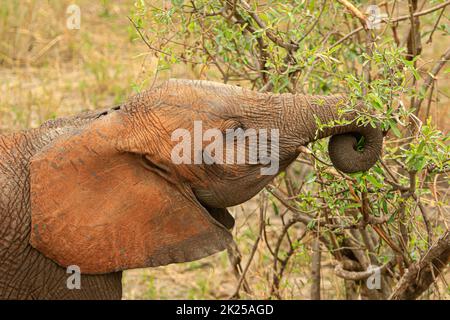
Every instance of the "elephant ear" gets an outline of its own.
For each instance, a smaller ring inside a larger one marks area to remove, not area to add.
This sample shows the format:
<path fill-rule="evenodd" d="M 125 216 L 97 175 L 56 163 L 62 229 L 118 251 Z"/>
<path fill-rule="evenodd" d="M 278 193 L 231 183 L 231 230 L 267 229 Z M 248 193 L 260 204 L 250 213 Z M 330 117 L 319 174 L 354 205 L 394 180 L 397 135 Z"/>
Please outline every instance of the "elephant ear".
<path fill-rule="evenodd" d="M 58 137 L 33 157 L 30 164 L 31 212 L 32 221 L 30 243 L 39 251 L 62 266 L 78 265 L 82 273 L 104 273 L 139 267 L 150 267 L 195 260 L 225 249 L 231 238 L 229 231 L 217 221 L 192 197 L 187 196 L 177 185 L 170 183 L 157 174 L 147 169 L 141 162 L 141 156 L 118 150 L 118 135 L 123 137 L 124 127 L 118 112 L 96 120 L 84 128 Z"/>

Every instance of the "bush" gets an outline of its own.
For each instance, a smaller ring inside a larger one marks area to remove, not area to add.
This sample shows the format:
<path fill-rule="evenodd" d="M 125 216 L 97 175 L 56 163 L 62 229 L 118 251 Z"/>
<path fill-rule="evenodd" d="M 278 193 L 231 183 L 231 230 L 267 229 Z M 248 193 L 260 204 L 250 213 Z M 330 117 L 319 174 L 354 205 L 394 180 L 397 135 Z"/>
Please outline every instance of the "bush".
<path fill-rule="evenodd" d="M 346 298 L 394 299 L 417 298 L 427 291 L 429 297 L 438 297 L 442 289 L 430 285 L 442 275 L 450 255 L 447 203 L 449 160 L 449 136 L 443 133 L 448 128 L 431 115 L 446 113 L 448 88 L 439 89 L 441 84 L 440 74 L 449 72 L 443 67 L 450 56 L 450 48 L 442 49 L 439 43 L 449 32 L 444 11 L 449 2 L 433 1 L 424 8 L 417 8 L 417 0 L 401 4 L 395 2 L 372 8 L 378 17 L 364 11 L 371 1 L 355 1 L 354 7 L 347 1 L 286 1 L 276 0 L 262 1 L 224 0 L 166 1 L 157 6 L 143 0 L 138 0 L 130 17 L 137 34 L 159 60 L 156 72 L 148 77 L 148 83 L 176 65 L 191 69 L 197 77 L 236 84 L 262 91 L 320 94 L 347 93 L 353 102 L 364 101 L 368 109 L 360 112 L 358 121 L 365 123 L 380 123 L 386 135 L 382 160 L 368 172 L 345 175 L 330 166 L 325 141 L 318 141 L 311 145 L 293 165 L 270 185 L 262 196 L 260 227 L 255 243 L 260 255 L 270 257 L 265 260 L 267 285 L 264 290 L 267 298 L 287 298 L 292 287 L 289 275 L 302 258 L 301 252 L 307 252 L 311 263 L 310 296 L 316 299 L 321 298 L 321 270 L 325 257 L 331 257 L 335 276 L 344 279 Z M 235 296 L 239 296 L 241 284 L 247 295 L 258 284 L 241 272 Z M 430 57 L 429 48 L 443 52 Z"/>

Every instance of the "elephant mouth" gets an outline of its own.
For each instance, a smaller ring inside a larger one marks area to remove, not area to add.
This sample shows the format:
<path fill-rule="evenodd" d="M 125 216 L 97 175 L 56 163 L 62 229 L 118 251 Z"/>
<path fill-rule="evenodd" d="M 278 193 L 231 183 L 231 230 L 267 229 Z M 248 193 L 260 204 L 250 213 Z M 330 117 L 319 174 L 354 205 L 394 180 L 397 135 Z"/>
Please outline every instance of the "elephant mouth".
<path fill-rule="evenodd" d="M 209 214 L 212 218 L 218 222 L 227 229 L 229 230 L 233 229 L 234 225 L 234 219 L 232 215 L 230 213 L 227 208 L 214 208 L 206 206 L 202 204 L 202 206 Z M 198 199 L 196 200 L 200 202 Z"/>
<path fill-rule="evenodd" d="M 235 221 L 233 217 L 226 208 L 218 208 L 204 207 L 213 218 L 227 229 L 230 230 L 234 227 Z"/>
<path fill-rule="evenodd" d="M 206 205 L 204 201 L 202 201 L 202 197 L 198 191 L 194 189 L 188 190 L 185 189 L 181 191 L 184 192 L 185 196 L 196 199 L 197 204 L 205 209 L 213 219 L 219 223 L 227 229 L 230 230 L 234 227 L 235 221 L 233 217 L 226 208 L 213 207 Z M 167 170 L 158 165 L 151 161 L 149 157 L 142 157 L 142 161 L 145 167 L 150 170 L 157 173 L 164 178 L 167 176 Z M 206 192 L 209 194 L 211 192 Z"/>
<path fill-rule="evenodd" d="M 209 206 L 205 204 L 204 203 L 194 192 L 195 197 L 197 201 L 209 214 L 212 218 L 223 226 L 227 229 L 230 230 L 234 227 L 235 223 L 235 219 L 234 218 L 229 212 L 226 208 L 218 208 Z"/>

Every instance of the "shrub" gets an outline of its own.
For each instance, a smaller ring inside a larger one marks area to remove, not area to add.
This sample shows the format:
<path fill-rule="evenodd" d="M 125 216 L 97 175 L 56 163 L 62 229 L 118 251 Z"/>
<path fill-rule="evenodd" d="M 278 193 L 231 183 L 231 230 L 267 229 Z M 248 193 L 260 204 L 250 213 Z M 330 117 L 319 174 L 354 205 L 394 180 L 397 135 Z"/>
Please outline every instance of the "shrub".
<path fill-rule="evenodd" d="M 418 298 L 424 291 L 436 298 L 441 292 L 431 285 L 442 273 L 450 255 L 447 203 L 449 160 L 449 139 L 441 120 L 432 115 L 446 115 L 448 87 L 441 89 L 440 75 L 449 71 L 443 68 L 450 55 L 450 48 L 442 49 L 438 39 L 445 39 L 449 32 L 444 11 L 449 1 L 433 1 L 424 8 L 418 8 L 416 0 L 401 3 L 385 1 L 383 7 L 370 7 L 377 15 L 364 12 L 370 1 L 355 1 L 354 6 L 347 1 L 326 1 L 274 0 L 264 1 L 222 0 L 166 1 L 159 5 L 140 0 L 135 3 L 130 19 L 137 34 L 146 44 L 150 52 L 158 57 L 158 69 L 149 77 L 149 81 L 178 65 L 191 69 L 197 77 L 236 84 L 263 91 L 317 94 L 346 93 L 354 102 L 363 100 L 368 109 L 360 112 L 358 121 L 366 123 L 380 123 L 386 135 L 383 158 L 369 172 L 346 175 L 330 167 L 325 142 L 320 140 L 309 146 L 295 164 L 266 188 L 261 207 L 271 209 L 262 211 L 260 222 L 261 232 L 256 241 L 260 255 L 270 258 L 264 260 L 267 282 L 265 297 L 288 298 L 289 281 L 284 281 L 303 257 L 299 252 L 307 252 L 311 261 L 310 298 L 321 298 L 320 269 L 325 257 L 331 256 L 335 276 L 344 279 L 346 298 Z M 235 295 L 239 294 L 241 285 L 248 295 L 256 282 L 242 274 Z M 429 48 L 443 52 L 425 58 L 423 54 Z M 380 275 L 380 287 L 373 288 L 369 283 L 376 284 L 377 271 Z M 261 237 L 265 246 L 257 244 Z M 334 124 L 320 124 L 321 128 Z"/>

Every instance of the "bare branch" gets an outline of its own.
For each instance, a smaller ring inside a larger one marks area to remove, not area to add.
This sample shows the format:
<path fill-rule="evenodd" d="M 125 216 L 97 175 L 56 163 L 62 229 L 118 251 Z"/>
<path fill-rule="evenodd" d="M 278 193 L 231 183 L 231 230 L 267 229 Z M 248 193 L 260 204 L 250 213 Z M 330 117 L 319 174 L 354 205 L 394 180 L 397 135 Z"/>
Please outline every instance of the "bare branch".
<path fill-rule="evenodd" d="M 444 271 L 448 265 L 450 257 L 450 232 L 447 230 L 429 250 L 425 256 L 416 263 L 411 264 L 397 285 L 389 299 L 393 300 L 416 299 L 433 283 L 435 278 Z"/>
<path fill-rule="evenodd" d="M 433 12 L 444 8 L 449 5 L 450 5 L 450 0 L 447 1 L 429 9 L 414 13 L 412 17 L 418 17 L 429 14 Z M 346 35 L 331 46 L 331 48 L 335 47 L 342 43 L 354 35 L 363 30 L 365 30 L 363 26 L 360 27 L 355 29 Z M 410 19 L 410 15 L 406 15 L 391 19 L 381 19 L 380 23 L 394 23 Z"/>
<path fill-rule="evenodd" d="M 377 269 L 369 268 L 364 271 L 349 271 L 344 269 L 342 265 L 343 264 L 337 264 L 335 267 L 334 271 L 337 276 L 344 279 L 357 281 L 358 280 L 364 280 L 373 275 L 376 270 Z M 386 268 L 390 263 L 389 262 L 378 268 L 380 272 L 385 270 Z"/>
<path fill-rule="evenodd" d="M 423 84 L 421 90 L 423 94 L 423 96 L 417 99 L 414 108 L 415 106 L 416 112 L 415 110 L 416 115 L 418 115 L 422 103 L 425 97 L 427 92 L 432 85 L 435 80 L 437 75 L 450 58 L 450 46 L 444 54 L 443 54 L 439 60 L 433 67 L 428 74 L 428 75 Z"/>
<path fill-rule="evenodd" d="M 321 283 L 321 258 L 320 241 L 317 235 L 313 241 L 312 249 L 313 253 L 311 267 L 311 275 L 312 279 L 311 292 L 311 300 L 321 300 L 321 293 L 320 289 Z"/>
<path fill-rule="evenodd" d="M 357 18 L 358 18 L 362 25 L 364 29 L 367 29 L 367 21 L 365 15 L 351 3 L 349 1 L 345 0 L 338 0 L 339 4 L 340 3 L 344 6 Z"/>
<path fill-rule="evenodd" d="M 231 299 L 239 296 L 239 291 L 242 284 L 245 279 L 246 274 L 249 268 L 254 257 L 261 238 L 262 237 L 265 223 L 265 213 L 267 208 L 266 206 L 267 202 L 265 200 L 266 196 L 264 192 L 262 192 L 260 196 L 260 213 L 259 222 L 260 222 L 257 239 L 256 239 L 254 244 L 248 261 L 244 269 L 236 287 L 235 292 L 231 295 Z"/>

